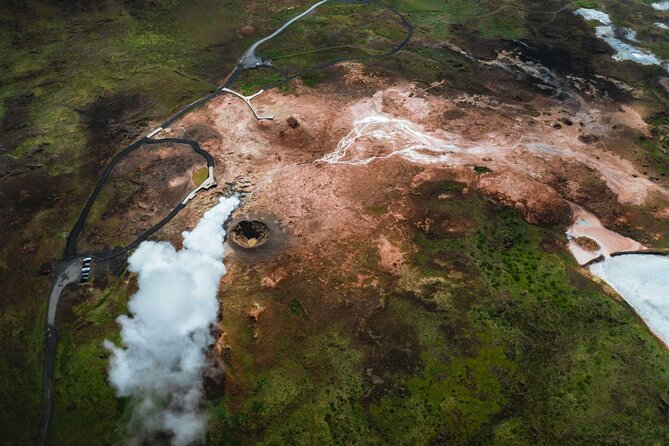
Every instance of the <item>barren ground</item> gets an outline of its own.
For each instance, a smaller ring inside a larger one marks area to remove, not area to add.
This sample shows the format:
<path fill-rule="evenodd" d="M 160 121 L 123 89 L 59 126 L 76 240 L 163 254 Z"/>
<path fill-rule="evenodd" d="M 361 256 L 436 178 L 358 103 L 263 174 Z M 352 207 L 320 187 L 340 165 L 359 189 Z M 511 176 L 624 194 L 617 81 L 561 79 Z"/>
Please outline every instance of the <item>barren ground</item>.
<path fill-rule="evenodd" d="M 662 184 L 645 177 L 631 161 L 619 157 L 611 147 L 632 145 L 635 136 L 646 131 L 638 111 L 631 107 L 617 108 L 605 105 L 604 109 L 583 102 L 578 110 L 566 112 L 559 102 L 537 95 L 526 101 L 524 109 L 486 97 L 432 95 L 408 82 L 389 84 L 387 79 L 364 76 L 355 64 L 345 68 L 346 95 L 329 85 L 315 90 L 301 87 L 296 94 L 266 93 L 253 102 L 260 109 L 274 115 L 274 121 L 256 121 L 245 105 L 235 97 L 223 96 L 185 119 L 169 131 L 177 137 L 192 127 L 210 128 L 221 137 L 207 139 L 203 146 L 216 157 L 218 180 L 238 191 L 250 193 L 242 211 L 273 213 L 291 236 L 290 249 L 310 251 L 321 242 L 334 238 L 364 237 L 388 216 L 399 222 L 408 218 L 399 204 L 382 202 L 379 197 L 389 188 L 405 196 L 426 181 L 445 173 L 497 202 L 520 211 L 528 222 L 538 224 L 571 223 L 570 201 L 595 209 L 608 227 L 624 221 L 632 232 L 635 221 L 654 212 L 659 216 L 667 212 L 669 195 Z M 387 206 L 389 210 L 366 216 L 368 207 Z M 380 90 L 372 96 L 364 96 L 371 84 Z M 529 113 L 525 109 L 542 110 L 541 114 Z"/>

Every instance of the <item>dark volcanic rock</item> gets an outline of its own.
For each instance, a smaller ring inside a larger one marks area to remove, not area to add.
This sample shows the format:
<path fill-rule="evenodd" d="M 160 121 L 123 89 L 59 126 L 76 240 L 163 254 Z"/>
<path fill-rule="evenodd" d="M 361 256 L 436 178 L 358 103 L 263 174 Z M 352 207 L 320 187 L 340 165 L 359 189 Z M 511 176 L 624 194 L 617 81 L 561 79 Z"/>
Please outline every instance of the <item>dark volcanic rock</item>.
<path fill-rule="evenodd" d="M 117 145 L 128 142 L 137 136 L 138 132 L 135 118 L 141 108 L 142 101 L 139 94 L 120 93 L 113 95 L 100 97 L 88 105 L 82 112 L 88 135 L 89 144 L 93 147 L 106 147 L 112 144 Z"/>
<path fill-rule="evenodd" d="M 5 112 L 2 122 L 0 137 L 0 152 L 13 150 L 33 134 L 32 130 L 29 128 L 30 122 L 29 118 L 30 114 L 30 108 L 36 99 L 34 93 L 30 92 L 7 98 L 4 100 Z"/>
<path fill-rule="evenodd" d="M 586 144 L 592 144 L 598 141 L 599 141 L 599 137 L 595 135 L 591 134 L 582 134 L 584 135 L 579 135 L 578 139 L 582 142 Z"/>

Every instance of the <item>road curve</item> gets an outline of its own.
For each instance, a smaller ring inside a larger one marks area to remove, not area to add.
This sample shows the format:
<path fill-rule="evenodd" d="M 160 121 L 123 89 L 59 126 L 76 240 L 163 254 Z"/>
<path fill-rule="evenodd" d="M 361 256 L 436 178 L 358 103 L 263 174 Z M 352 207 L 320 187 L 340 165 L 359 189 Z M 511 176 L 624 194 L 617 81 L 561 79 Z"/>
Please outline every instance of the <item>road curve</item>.
<path fill-rule="evenodd" d="M 169 143 L 189 145 L 193 151 L 205 158 L 208 168 L 213 169 L 215 164 L 214 159 L 209 153 L 202 149 L 197 142 L 189 140 L 174 138 L 154 139 L 142 138 L 117 154 L 108 165 L 100 178 L 68 236 L 63 258 L 68 261 L 77 255 L 77 242 L 85 226 L 86 221 L 90 212 L 102 189 L 109 179 L 116 165 L 124 158 L 144 145 L 152 145 Z M 136 246 L 158 230 L 163 226 L 183 208 L 177 205 L 173 211 L 169 214 L 170 218 L 163 220 L 140 236 L 128 246 Z M 133 248 L 124 247 L 125 253 Z"/>
<path fill-rule="evenodd" d="M 279 35 L 292 24 L 313 11 L 319 6 L 327 2 L 329 0 L 323 0 L 316 3 L 306 10 L 283 24 L 282 26 L 273 33 L 257 41 L 249 47 L 240 60 L 240 65 L 245 69 L 252 69 L 257 68 L 262 64 L 263 60 L 255 54 L 257 48 L 264 43 L 273 39 Z"/>

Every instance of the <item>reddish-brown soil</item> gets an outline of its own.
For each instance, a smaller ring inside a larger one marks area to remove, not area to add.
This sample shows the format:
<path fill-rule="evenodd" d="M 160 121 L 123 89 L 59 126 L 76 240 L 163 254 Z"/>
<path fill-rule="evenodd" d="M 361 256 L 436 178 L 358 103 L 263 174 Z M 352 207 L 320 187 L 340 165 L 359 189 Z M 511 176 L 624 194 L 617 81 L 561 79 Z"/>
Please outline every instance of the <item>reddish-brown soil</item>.
<path fill-rule="evenodd" d="M 166 134 L 180 134 L 187 128 L 202 126 L 221 134 L 202 143 L 217 158 L 219 182 L 249 194 L 243 210 L 273 213 L 288 230 L 292 245 L 304 250 L 336 235 L 360 235 L 383 219 L 377 213 L 366 213 L 368 207 L 386 207 L 398 221 L 407 217 L 391 202 L 380 201 L 372 192 L 383 187 L 406 193 L 439 171 L 448 171 L 457 179 L 503 205 L 521 210 L 528 222 L 538 224 L 570 223 L 569 201 L 597 209 L 607 224 L 616 218 L 614 210 L 628 205 L 638 209 L 649 199 L 666 203 L 667 189 L 641 175 L 632 163 L 609 149 L 628 142 L 646 130 L 639 111 L 629 107 L 600 109 L 583 102 L 579 110 L 566 112 L 558 101 L 541 96 L 532 97 L 532 107 L 523 108 L 487 97 L 462 94 L 454 97 L 433 96 L 409 83 L 390 85 L 384 80 L 366 75 L 355 63 L 338 68 L 344 72 L 342 83 L 348 87 L 343 94 L 330 84 L 314 90 L 298 86 L 291 95 L 272 91 L 254 99 L 254 105 L 264 113 L 274 114 L 274 121 L 256 121 L 242 100 L 228 95 L 217 99 L 169 129 Z M 365 126 L 368 117 L 381 117 L 389 121 Z M 527 109 L 542 109 L 541 115 L 528 116 Z M 583 134 L 596 135 L 593 141 L 583 142 Z M 347 149 L 332 163 L 332 155 L 343 148 Z M 370 98 L 368 86 L 373 85 L 379 90 Z M 451 222 L 456 233 L 458 222 Z"/>

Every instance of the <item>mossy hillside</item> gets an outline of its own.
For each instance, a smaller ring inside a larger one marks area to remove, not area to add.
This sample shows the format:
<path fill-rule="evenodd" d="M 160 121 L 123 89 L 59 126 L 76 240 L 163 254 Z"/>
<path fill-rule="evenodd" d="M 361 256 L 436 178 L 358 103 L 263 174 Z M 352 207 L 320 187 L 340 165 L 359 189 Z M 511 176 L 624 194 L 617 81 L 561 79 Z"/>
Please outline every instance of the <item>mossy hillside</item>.
<path fill-rule="evenodd" d="M 467 308 L 465 314 L 449 316 L 455 320 L 444 325 L 453 333 L 468 343 L 474 338 L 471 332 L 494 330 L 494 340 L 504 347 L 505 359 L 513 359 L 513 367 L 503 367 L 516 372 L 503 388 L 510 403 L 501 412 L 507 417 L 520 417 L 535 436 L 534 443 L 578 443 L 588 438 L 625 438 L 629 441 L 642 438 L 650 444 L 666 435 L 666 422 L 657 406 L 659 399 L 669 388 L 669 370 L 663 362 L 666 352 L 627 308 L 601 293 L 598 287 L 580 275 L 571 258 L 560 247 L 561 232 L 529 226 L 515 213 L 508 211 L 495 212 L 492 219 L 489 206 L 471 205 L 477 201 L 469 197 L 447 202 L 433 202 L 429 204 L 449 216 L 461 215 L 464 207 L 478 221 L 479 229 L 469 237 L 439 237 L 418 233 L 416 241 L 422 248 L 416 258 L 421 271 L 428 275 L 439 275 L 439 265 L 449 261 L 458 263 L 459 268 L 472 268 L 480 273 L 465 275 L 468 286 L 476 289 L 467 302 L 461 302 L 453 308 Z M 488 433 L 483 429 L 482 435 L 493 435 L 501 427 L 489 426 Z M 488 345 L 478 340 L 479 349 Z"/>
<path fill-rule="evenodd" d="M 649 137 L 645 136 L 639 138 L 639 145 L 645 149 L 645 157 L 643 167 L 648 168 L 651 172 L 655 172 L 661 177 L 665 177 L 669 172 L 669 116 L 666 112 L 653 115 L 646 120 L 651 127 L 651 133 Z"/>
<path fill-rule="evenodd" d="M 115 318 L 126 313 L 126 303 L 131 287 L 127 272 L 123 274 L 103 292 L 92 288 L 73 290 L 64 296 L 66 309 L 63 315 L 64 322 L 61 326 L 56 365 L 54 370 L 55 394 L 49 438 L 53 444 L 114 444 L 124 438 L 124 424 L 122 424 L 125 402 L 117 399 L 115 391 L 108 382 L 109 353 L 102 346 L 104 339 L 119 342 L 118 328 Z"/>
<path fill-rule="evenodd" d="M 426 444 L 437 439 L 453 444 L 465 444 L 471 442 L 509 400 L 505 386 L 514 375 L 516 365 L 506 357 L 504 343 L 500 341 L 494 329 L 476 333 L 468 341 L 474 348 L 448 349 L 452 344 L 440 326 L 441 320 L 433 313 L 404 300 L 390 300 L 389 310 L 392 320 L 403 319 L 416 333 L 422 369 L 410 375 L 397 374 L 395 379 L 384 370 L 378 372 L 388 386 L 369 406 L 370 420 L 386 441 L 395 441 L 399 444 Z"/>
<path fill-rule="evenodd" d="M 445 2 L 434 0 L 423 1 L 419 0 L 397 0 L 389 2 L 397 10 L 407 14 L 410 20 L 415 24 L 418 38 L 428 38 L 442 40 L 452 37 L 453 26 L 464 26 L 472 29 L 478 36 L 488 39 L 515 39 L 524 37 L 525 33 L 524 24 L 524 14 L 525 6 L 524 2 L 516 0 L 493 1 L 489 0 L 476 2 L 465 0 L 460 0 Z"/>
<path fill-rule="evenodd" d="M 339 59 L 364 59 L 388 52 L 405 39 L 407 31 L 397 15 L 377 4 L 347 4 L 327 3 L 319 6 L 316 12 L 301 19 L 274 39 L 260 46 L 257 50 L 257 54 L 270 60 L 273 66 L 291 75 L 305 72 L 303 80 L 306 85 L 312 86 L 326 79 L 326 74 L 309 70 Z M 262 87 L 261 81 L 266 81 L 270 85 L 279 74 L 263 69 L 253 76 L 256 80 L 250 86 Z M 249 91 L 248 81 L 235 83 L 242 85 L 241 90 Z M 245 73 L 243 77 L 249 78 L 250 73 Z"/>
<path fill-rule="evenodd" d="M 253 396 L 243 411 L 230 414 L 226 406 L 228 396 L 218 402 L 213 412 L 223 416 L 212 421 L 211 444 L 234 444 L 244 438 L 257 444 L 360 444 L 366 438 L 373 439 L 374 435 L 365 422 L 365 411 L 360 401 L 363 389 L 363 377 L 360 373 L 360 352 L 351 347 L 349 337 L 343 327 L 332 326 L 330 330 L 310 339 L 313 343 L 287 357 L 280 366 L 262 374 L 253 383 Z M 263 431 L 262 436 L 255 437 L 254 432 Z"/>
<path fill-rule="evenodd" d="M 42 371 L 41 354 L 43 349 L 44 329 L 43 321 L 46 317 L 46 306 L 32 301 L 21 308 L 14 306 L 7 307 L 2 315 L 2 322 L 0 334 L 0 341 L 5 348 L 0 359 L 0 399 L 7 408 L 0 419 L 0 433 L 8 444 L 29 444 L 34 441 L 35 430 L 18 428 L 33 420 L 38 420 L 41 397 L 41 381 Z M 48 293 L 48 286 L 36 286 L 36 292 Z"/>
<path fill-rule="evenodd" d="M 3 98 L 27 92 L 36 96 L 30 111 L 29 125 L 34 129 L 34 136 L 25 140 L 12 152 L 12 156 L 21 156 L 40 144 L 49 147 L 45 154 L 59 162 L 50 166 L 51 174 L 60 174 L 74 171 L 92 157 L 100 159 L 100 154 L 90 153 L 91 146 L 100 144 L 86 139 L 87 130 L 84 124 L 86 107 L 100 97 L 114 96 L 122 92 L 141 94 L 145 102 L 130 110 L 112 110 L 118 114 L 107 119 L 144 126 L 175 109 L 180 102 L 194 98 L 211 88 L 176 73 L 175 69 L 183 68 L 181 64 L 169 65 L 169 54 L 167 64 L 156 65 L 151 56 L 163 54 L 168 46 L 165 40 L 147 38 L 129 15 L 105 26 L 95 26 L 96 16 L 83 15 L 82 19 L 93 29 L 67 28 L 57 35 L 54 29 L 49 37 L 59 43 L 28 48 L 13 52 L 9 58 L 10 63 L 21 64 L 21 57 L 31 60 L 30 50 L 44 53 L 45 60 L 31 72 L 23 74 L 19 68 L 12 71 L 13 78 L 8 79 L 2 92 Z M 112 147 L 117 147 L 125 142 L 121 140 L 112 142 Z M 25 76 L 25 80 L 16 82 L 16 77 Z M 115 35 L 124 29 L 126 36 Z M 60 61 L 54 68 L 53 63 L 56 58 Z M 140 35 L 129 36 L 134 31 Z"/>
<path fill-rule="evenodd" d="M 435 221 L 471 219 L 468 232 L 455 235 L 415 229 L 415 253 L 406 274 L 426 285 L 417 290 L 400 282 L 382 280 L 382 285 L 362 293 L 311 286 L 306 278 L 289 280 L 276 298 L 258 288 L 247 292 L 267 308 L 257 325 L 247 325 L 242 313 L 226 312 L 223 320 L 233 359 L 227 359 L 230 380 L 236 383 L 222 399 L 212 401 L 211 444 L 263 444 L 317 442 L 324 444 L 434 444 L 582 444 L 586 442 L 652 444 L 667 441 L 668 422 L 660 407 L 669 390 L 668 354 L 627 307 L 603 292 L 601 287 L 583 275 L 562 246 L 562 228 L 530 227 L 517 213 L 492 206 L 473 193 L 463 194 L 455 183 L 446 183 L 413 198 L 417 216 L 429 211 Z M 341 293 L 354 303 L 349 310 L 319 308 Z M 290 303 L 296 300 L 309 311 L 308 319 L 291 311 Z M 336 263 L 338 250 L 330 250 L 331 260 Z M 436 199 L 446 191 L 452 198 Z M 237 299 L 226 292 L 225 301 Z"/>
<path fill-rule="evenodd" d="M 108 1 L 96 6 L 62 8 L 42 2 L 30 2 L 20 9 L 6 4 L 2 11 L 6 21 L 3 28 L 2 55 L 7 69 L 2 72 L 1 100 L 32 92 L 37 97 L 32 104 L 29 124 L 36 134 L 13 149 L 13 156 L 19 156 L 40 143 L 49 143 L 51 152 L 58 151 L 58 158 L 70 170 L 88 159 L 83 152 L 87 147 L 81 126 L 81 115 L 87 105 L 98 98 L 128 92 L 141 94 L 142 102 L 132 115 L 132 125 L 147 125 L 146 121 L 163 119 L 180 106 L 212 90 L 230 71 L 243 51 L 257 36 L 240 36 L 234 31 L 246 23 L 254 25 L 256 35 L 271 30 L 281 23 L 282 17 L 293 15 L 304 1 L 289 8 L 265 2 L 250 5 L 240 1 L 223 4 L 209 0 L 200 0 L 196 2 L 154 2 L 154 6 L 123 6 L 120 2 Z"/>

